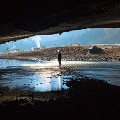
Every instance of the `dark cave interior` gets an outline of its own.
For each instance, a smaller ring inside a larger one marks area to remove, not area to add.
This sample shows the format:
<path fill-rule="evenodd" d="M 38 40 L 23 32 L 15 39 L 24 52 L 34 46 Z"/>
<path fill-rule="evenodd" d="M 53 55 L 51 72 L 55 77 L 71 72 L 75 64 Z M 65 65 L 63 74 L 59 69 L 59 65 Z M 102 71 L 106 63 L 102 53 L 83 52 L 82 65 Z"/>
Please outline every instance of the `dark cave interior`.
<path fill-rule="evenodd" d="M 4 43 L 8 41 L 11 41 L 23 38 L 32 36 L 38 34 L 40 35 L 45 34 L 49 34 L 60 33 L 67 31 L 80 29 L 89 28 L 99 28 L 103 27 L 112 28 L 112 27 L 119 28 L 120 26 L 120 17 L 119 13 L 120 9 L 120 3 L 116 0 L 105 0 L 107 1 L 101 0 L 92 0 L 89 2 L 86 0 L 80 0 L 82 1 L 76 0 L 44 0 L 36 1 L 30 0 L 16 1 L 12 0 L 6 1 L 8 0 L 2 0 L 0 4 L 0 43 Z"/>

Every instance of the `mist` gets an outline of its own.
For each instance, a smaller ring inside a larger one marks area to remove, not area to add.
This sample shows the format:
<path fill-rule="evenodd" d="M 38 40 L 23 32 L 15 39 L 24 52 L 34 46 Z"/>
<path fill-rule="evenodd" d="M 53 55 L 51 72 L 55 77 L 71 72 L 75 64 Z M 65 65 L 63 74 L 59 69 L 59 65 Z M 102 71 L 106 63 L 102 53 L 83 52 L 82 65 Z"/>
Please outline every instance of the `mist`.
<path fill-rule="evenodd" d="M 33 41 L 35 41 L 36 45 L 37 48 L 41 48 L 40 47 L 41 36 L 37 35 L 37 36 L 32 37 Z"/>

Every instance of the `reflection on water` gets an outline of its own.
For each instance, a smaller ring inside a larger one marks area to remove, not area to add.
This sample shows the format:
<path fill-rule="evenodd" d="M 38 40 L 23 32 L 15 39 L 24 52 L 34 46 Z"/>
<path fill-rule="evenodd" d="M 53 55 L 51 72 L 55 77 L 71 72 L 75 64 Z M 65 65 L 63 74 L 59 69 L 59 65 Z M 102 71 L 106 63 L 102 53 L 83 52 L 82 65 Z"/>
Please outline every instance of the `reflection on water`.
<path fill-rule="evenodd" d="M 120 86 L 120 72 L 119 74 L 120 68 L 120 62 L 98 62 L 97 64 L 89 65 L 89 66 L 85 68 L 81 68 L 79 69 L 82 75 L 84 75 L 88 77 L 92 77 L 92 78 L 104 80 L 111 84 L 114 84 Z"/>
<path fill-rule="evenodd" d="M 60 71 L 48 70 L 38 69 L 34 70 L 30 69 L 26 70 L 26 68 L 22 67 L 18 68 L 11 68 L 3 69 L 2 72 L 3 74 L 1 76 L 0 85 L 5 86 L 9 86 L 9 88 L 21 88 L 25 90 L 40 91 L 52 91 L 61 90 L 63 87 L 63 89 L 67 89 L 67 86 L 63 84 L 63 76 L 60 76 Z"/>
<path fill-rule="evenodd" d="M 4 59 L 0 60 L 0 68 L 4 68 L 14 66 L 22 66 L 24 64 L 32 64 L 32 63 L 36 64 L 40 63 L 38 64 L 45 64 L 47 62 L 41 61 L 27 61 L 13 60 L 7 60 Z"/>
<path fill-rule="evenodd" d="M 21 88 L 25 90 L 40 91 L 54 91 L 68 88 L 64 83 L 63 81 L 67 80 L 69 80 L 64 78 L 70 77 L 70 78 L 78 76 L 76 75 L 81 75 L 90 77 L 98 79 L 105 80 L 110 83 L 113 84 L 119 85 L 120 87 L 120 73 L 119 75 L 120 67 L 120 62 L 92 62 L 72 61 L 62 61 L 62 68 L 59 68 L 58 66 L 58 62 L 56 61 L 51 61 L 47 62 L 43 61 L 39 62 L 40 61 L 24 61 L 6 60 L 0 60 L 0 73 L 1 71 L 0 80 L 0 85 L 3 86 L 7 86 L 11 88 Z M 66 66 L 68 69 L 69 67 L 71 72 L 67 71 L 66 70 Z M 67 73 L 67 75 L 64 74 Z M 71 73 L 72 71 L 72 75 Z"/>

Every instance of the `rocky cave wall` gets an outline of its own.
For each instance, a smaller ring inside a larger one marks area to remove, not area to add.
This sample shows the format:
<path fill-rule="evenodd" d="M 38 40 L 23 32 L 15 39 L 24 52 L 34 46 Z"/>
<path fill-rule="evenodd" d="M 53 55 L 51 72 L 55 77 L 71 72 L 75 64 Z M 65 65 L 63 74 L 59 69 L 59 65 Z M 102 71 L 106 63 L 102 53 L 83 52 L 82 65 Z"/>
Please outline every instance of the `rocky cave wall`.
<path fill-rule="evenodd" d="M 7 41 L 11 41 L 39 34 L 49 34 L 60 33 L 67 31 L 81 29 L 87 28 L 110 27 L 114 27 L 119 28 L 120 26 L 120 2 L 117 0 L 90 0 L 90 3 L 86 0 L 41 0 L 37 1 L 33 0 L 20 0 L 22 1 L 16 0 L 17 1 L 11 0 L 2 0 L 0 4 L 0 44 L 7 42 Z"/>

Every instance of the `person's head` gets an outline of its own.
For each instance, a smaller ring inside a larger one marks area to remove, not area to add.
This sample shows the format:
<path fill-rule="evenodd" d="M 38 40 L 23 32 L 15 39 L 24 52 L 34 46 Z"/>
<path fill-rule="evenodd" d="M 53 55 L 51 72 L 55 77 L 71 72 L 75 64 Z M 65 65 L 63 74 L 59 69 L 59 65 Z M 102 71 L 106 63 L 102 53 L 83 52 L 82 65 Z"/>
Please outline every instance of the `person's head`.
<path fill-rule="evenodd" d="M 60 51 L 61 50 L 57 50 L 59 54 Z"/>

